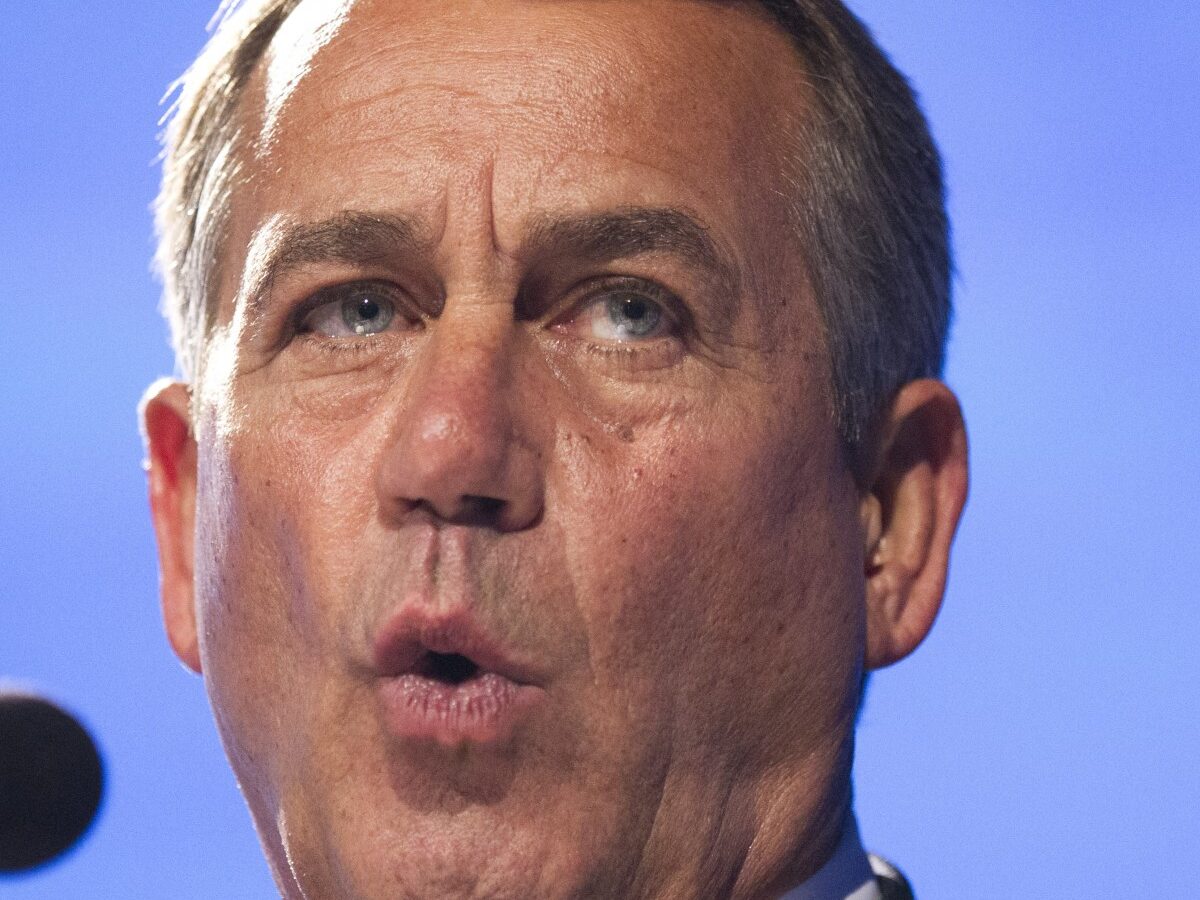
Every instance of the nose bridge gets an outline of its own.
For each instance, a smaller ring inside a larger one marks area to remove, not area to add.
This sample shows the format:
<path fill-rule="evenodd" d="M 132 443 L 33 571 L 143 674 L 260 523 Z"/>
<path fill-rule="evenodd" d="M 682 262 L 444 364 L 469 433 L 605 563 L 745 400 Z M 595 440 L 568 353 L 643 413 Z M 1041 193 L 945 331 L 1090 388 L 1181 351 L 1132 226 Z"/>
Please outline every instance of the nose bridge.
<path fill-rule="evenodd" d="M 433 327 L 433 334 L 421 354 L 408 391 L 414 423 L 419 425 L 423 436 L 432 441 L 449 440 L 455 433 L 461 438 L 474 431 L 477 438 L 511 429 L 509 394 L 512 372 L 512 312 L 495 308 L 468 311 L 448 309 Z"/>
<path fill-rule="evenodd" d="M 494 304 L 463 306 L 447 303 L 442 316 L 431 325 L 432 334 L 415 358 L 379 472 L 380 502 L 386 515 L 401 516 L 419 507 L 446 521 L 468 521 L 508 530 L 529 526 L 541 512 L 541 477 L 535 455 L 514 418 L 515 331 L 511 307 Z"/>

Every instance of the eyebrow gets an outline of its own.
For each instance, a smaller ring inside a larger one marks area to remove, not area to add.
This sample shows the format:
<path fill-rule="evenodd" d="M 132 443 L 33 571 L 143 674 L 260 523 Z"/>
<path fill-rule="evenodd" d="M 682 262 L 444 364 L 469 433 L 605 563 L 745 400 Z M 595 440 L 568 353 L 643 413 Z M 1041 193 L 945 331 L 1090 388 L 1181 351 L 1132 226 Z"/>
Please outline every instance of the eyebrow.
<path fill-rule="evenodd" d="M 330 263 L 365 266 L 381 264 L 426 248 L 427 243 L 413 220 L 397 214 L 343 211 L 330 218 L 310 223 L 293 223 L 283 226 L 271 239 L 266 259 L 252 279 L 252 286 L 248 293 L 248 306 L 252 314 L 260 312 L 275 281 L 307 266 Z"/>
<path fill-rule="evenodd" d="M 528 229 L 521 255 L 531 262 L 571 260 L 597 265 L 639 255 L 660 253 L 678 256 L 702 272 L 715 287 L 716 312 L 722 322 L 732 322 L 742 283 L 740 269 L 695 216 L 679 208 L 633 206 L 600 213 L 536 217 Z M 307 266 L 334 262 L 360 266 L 377 265 L 430 250 L 429 242 L 415 220 L 399 214 L 347 210 L 320 221 L 285 224 L 270 240 L 270 247 L 258 272 L 253 275 L 247 301 L 252 317 L 261 312 L 274 282 Z"/>

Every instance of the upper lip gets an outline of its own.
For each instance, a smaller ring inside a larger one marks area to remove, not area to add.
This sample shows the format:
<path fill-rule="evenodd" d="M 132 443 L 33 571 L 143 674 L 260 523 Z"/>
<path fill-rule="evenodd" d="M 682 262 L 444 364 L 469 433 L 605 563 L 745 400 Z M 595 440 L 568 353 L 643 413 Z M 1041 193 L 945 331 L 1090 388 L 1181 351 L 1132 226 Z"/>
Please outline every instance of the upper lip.
<path fill-rule="evenodd" d="M 373 657 L 375 672 L 379 677 L 390 678 L 419 672 L 420 666 L 429 654 L 456 654 L 467 658 L 483 671 L 493 673 L 522 684 L 533 683 L 535 679 L 528 667 L 512 657 L 477 622 L 471 613 L 463 609 L 448 611 L 433 611 L 414 606 L 407 606 L 385 620 L 377 632 L 373 644 Z"/>

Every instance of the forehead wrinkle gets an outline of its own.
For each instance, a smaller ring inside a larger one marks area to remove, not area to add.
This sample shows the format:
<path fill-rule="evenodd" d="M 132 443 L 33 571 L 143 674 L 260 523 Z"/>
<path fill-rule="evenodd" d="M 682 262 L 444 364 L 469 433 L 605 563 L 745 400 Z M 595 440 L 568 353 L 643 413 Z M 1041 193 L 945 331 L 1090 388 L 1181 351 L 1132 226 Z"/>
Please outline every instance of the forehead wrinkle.
<path fill-rule="evenodd" d="M 644 34 L 608 12 L 601 28 L 580 34 L 572 28 L 559 28 L 560 19 L 576 27 L 572 5 L 539 1 L 523 5 L 537 13 L 526 12 L 516 23 L 497 17 L 510 29 L 526 26 L 496 45 L 496 31 L 484 22 L 489 12 L 469 15 L 413 10 L 411 21 L 395 14 L 388 4 L 341 0 L 342 18 L 331 24 L 320 19 L 308 27 L 322 33 L 296 39 L 312 50 L 281 82 L 287 91 L 274 96 L 268 83 L 264 117 L 270 120 L 272 129 L 263 128 L 263 137 L 278 138 L 276 132 L 301 93 L 328 109 L 348 110 L 365 103 L 411 98 L 417 90 L 450 90 L 457 100 L 486 99 L 496 106 L 521 106 L 586 121 L 594 102 L 624 93 L 631 106 L 658 114 L 687 105 L 694 73 L 692 63 L 685 70 L 669 51 L 672 42 Z M 729 57 L 731 49 L 746 52 L 726 38 L 705 50 L 710 69 L 740 68 L 743 60 Z M 392 88 L 377 93 L 380 69 L 392 71 Z M 670 96 L 658 96 L 661 88 L 676 72 L 679 89 Z M 534 28 L 540 43 L 522 47 L 521 33 Z M 514 68 L 541 73 L 539 78 L 513 79 Z M 576 77 L 574 67 L 583 67 L 589 78 Z M 463 72 L 470 75 L 470 89 L 464 91 Z M 452 53 L 443 50 L 448 40 L 454 42 Z M 575 96 L 564 106 L 563 91 Z M 642 79 L 628 77 L 631 71 L 642 73 Z M 601 13 L 605 4 L 593 4 Z"/>
<path fill-rule="evenodd" d="M 260 141 L 268 146 L 274 137 L 282 111 L 290 97 L 309 73 L 322 49 L 334 39 L 347 22 L 351 8 L 357 0 L 339 0 L 319 3 L 308 0 L 294 9 L 280 27 L 268 48 L 264 76 L 264 105 Z"/>
<path fill-rule="evenodd" d="M 508 104 L 525 99 L 511 92 L 520 90 L 510 79 L 514 66 L 538 68 L 545 72 L 547 81 L 553 81 L 558 72 L 535 47 L 525 50 L 509 42 L 500 47 L 471 46 L 471 21 L 431 22 L 419 15 L 412 22 L 374 19 L 377 4 L 340 0 L 336 12 L 318 17 L 310 15 L 300 22 L 294 12 L 286 24 L 295 24 L 295 42 L 302 52 L 286 52 L 266 68 L 263 142 L 269 145 L 296 94 L 315 91 L 321 105 L 345 109 L 411 96 L 415 90 L 447 90 L 462 97 L 486 97 L 489 92 L 465 87 L 459 78 L 464 68 L 471 69 L 473 82 L 487 82 L 508 90 L 510 94 L 490 97 L 495 104 Z M 436 38 L 452 35 L 460 40 L 452 54 L 434 53 L 428 49 L 430 33 Z M 380 69 L 393 71 L 392 88 L 377 92 Z M 298 12 L 312 7 L 312 2 L 300 5 Z M 490 38 L 491 32 L 484 28 L 479 34 Z M 273 46 L 283 41 L 278 35 Z"/>

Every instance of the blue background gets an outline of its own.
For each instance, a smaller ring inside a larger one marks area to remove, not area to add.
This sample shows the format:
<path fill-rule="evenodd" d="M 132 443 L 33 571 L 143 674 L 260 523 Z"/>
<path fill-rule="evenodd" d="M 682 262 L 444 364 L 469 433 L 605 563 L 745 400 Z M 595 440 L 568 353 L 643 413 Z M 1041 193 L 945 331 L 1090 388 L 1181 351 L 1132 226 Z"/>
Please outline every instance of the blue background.
<path fill-rule="evenodd" d="M 866 841 L 902 863 L 925 900 L 944 898 L 1062 898 L 1192 896 L 1200 863 L 1196 644 L 1200 636 L 1195 520 L 1200 502 L 1200 358 L 1200 4 L 1187 0 L 966 3 L 956 0 L 860 0 L 852 4 L 918 86 L 946 157 L 960 271 L 948 377 L 965 402 L 972 434 L 974 481 L 943 614 L 930 640 L 913 658 L 877 676 L 862 722 L 857 770 L 858 811 Z M 15 898 L 258 898 L 275 893 L 217 739 L 200 682 L 174 662 L 162 633 L 134 407 L 145 384 L 173 370 L 149 266 L 159 98 L 200 47 L 214 0 L 4 3 L 0 48 L 0 674 L 32 682 L 79 712 L 102 739 L 111 777 L 108 801 L 90 839 L 63 862 L 34 876 L 0 881 L 0 895 Z"/>

